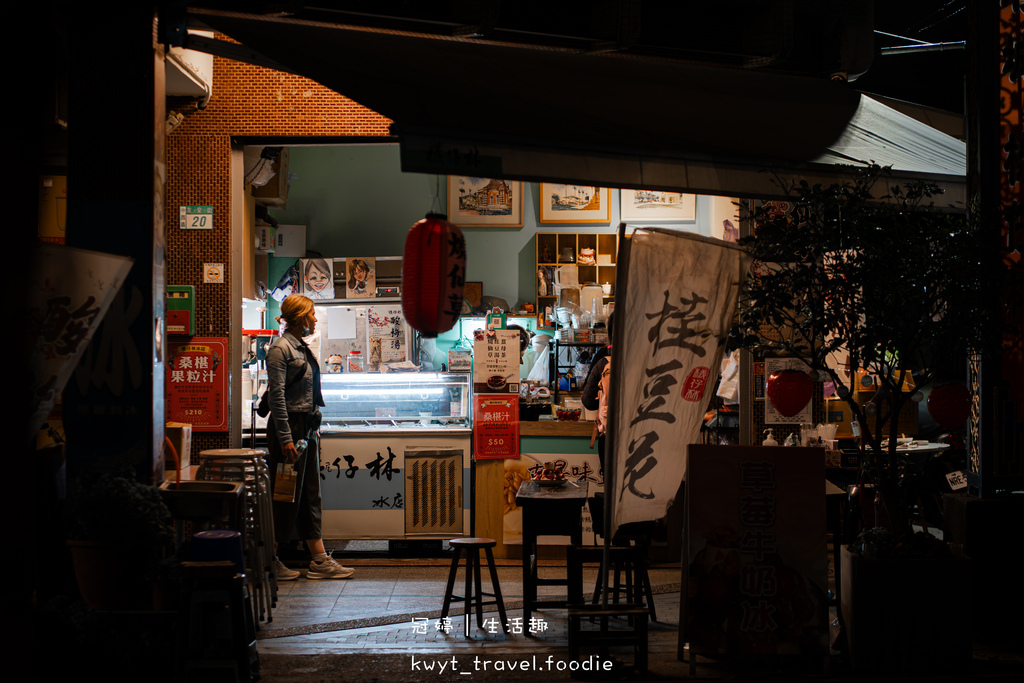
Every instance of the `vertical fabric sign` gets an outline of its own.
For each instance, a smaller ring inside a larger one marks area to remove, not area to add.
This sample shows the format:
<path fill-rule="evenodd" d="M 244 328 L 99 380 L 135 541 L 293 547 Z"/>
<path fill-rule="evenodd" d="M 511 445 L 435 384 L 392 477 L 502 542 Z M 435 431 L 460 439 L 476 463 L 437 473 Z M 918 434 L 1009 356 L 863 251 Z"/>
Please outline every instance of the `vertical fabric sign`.
<path fill-rule="evenodd" d="M 737 307 L 739 289 L 752 260 L 737 245 L 692 234 L 651 228 L 635 230 L 618 261 L 625 259 L 626 289 L 617 298 L 614 355 L 626 361 L 612 364 L 610 429 L 613 514 L 611 534 L 623 523 L 658 519 L 664 516 L 685 475 L 685 446 L 698 442 L 703 416 L 717 377 L 726 339 Z"/>
<path fill-rule="evenodd" d="M 31 405 L 32 409 L 28 434 L 33 439 L 54 407 L 74 369 L 111 305 L 133 263 L 131 258 L 58 245 L 34 244 L 30 250 L 30 263 L 28 335 L 34 353 L 29 360 L 32 367 Z"/>

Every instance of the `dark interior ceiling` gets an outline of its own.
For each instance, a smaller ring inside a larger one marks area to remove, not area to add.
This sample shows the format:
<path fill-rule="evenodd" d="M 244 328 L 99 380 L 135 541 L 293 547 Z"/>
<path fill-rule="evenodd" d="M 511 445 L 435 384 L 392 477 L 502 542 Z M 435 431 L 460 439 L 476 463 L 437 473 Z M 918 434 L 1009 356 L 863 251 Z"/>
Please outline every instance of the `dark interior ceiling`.
<path fill-rule="evenodd" d="M 744 3 L 706 2 L 643 2 L 639 0 L 576 0 L 557 2 L 530 0 L 451 0 L 447 2 L 420 2 L 413 0 L 286 2 L 203 1 L 187 2 L 191 22 L 202 22 L 204 12 L 240 13 L 378 32 L 415 35 L 475 43 L 523 47 L 580 54 L 598 54 L 632 60 L 663 61 L 826 78 L 845 73 L 857 90 L 960 113 L 963 109 L 966 50 L 948 44 L 966 40 L 967 0 L 847 0 L 839 3 L 816 0 L 752 0 Z M 881 48 L 910 45 L 916 42 L 945 44 L 943 49 L 881 55 Z"/>

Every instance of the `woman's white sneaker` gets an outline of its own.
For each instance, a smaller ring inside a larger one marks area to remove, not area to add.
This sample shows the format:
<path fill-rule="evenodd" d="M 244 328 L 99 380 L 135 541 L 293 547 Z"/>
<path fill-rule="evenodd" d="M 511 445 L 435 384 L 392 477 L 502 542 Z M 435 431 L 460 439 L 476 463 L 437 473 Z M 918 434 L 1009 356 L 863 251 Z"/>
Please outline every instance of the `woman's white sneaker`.
<path fill-rule="evenodd" d="M 302 575 L 299 571 L 291 569 L 286 566 L 276 557 L 274 561 L 273 569 L 275 576 L 278 581 L 290 581 L 298 579 Z"/>
<path fill-rule="evenodd" d="M 344 579 L 354 575 L 354 569 L 342 566 L 329 556 L 325 561 L 321 562 L 312 561 L 309 566 L 306 576 L 307 579 L 315 580 L 332 579 Z"/>

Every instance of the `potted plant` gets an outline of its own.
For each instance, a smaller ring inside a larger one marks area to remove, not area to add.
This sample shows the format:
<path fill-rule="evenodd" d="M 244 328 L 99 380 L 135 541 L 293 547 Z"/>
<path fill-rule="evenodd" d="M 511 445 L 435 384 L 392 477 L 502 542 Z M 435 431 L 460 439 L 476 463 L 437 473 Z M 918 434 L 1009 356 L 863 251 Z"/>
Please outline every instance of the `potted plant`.
<path fill-rule="evenodd" d="M 863 444 L 861 481 L 876 489 L 875 524 L 882 527 L 863 538 L 862 548 L 877 556 L 937 555 L 945 552 L 938 539 L 915 537 L 911 526 L 911 502 L 903 485 L 903 464 L 897 450 L 900 412 L 923 397 L 920 391 L 947 367 L 965 367 L 969 352 L 981 345 L 995 304 L 986 291 L 986 242 L 981 238 L 971 212 L 942 210 L 933 202 L 938 189 L 924 182 L 900 186 L 891 184 L 888 169 L 875 166 L 860 170 L 851 169 L 849 181 L 828 186 L 791 183 L 786 189 L 791 199 L 788 207 L 767 202 L 754 211 L 755 233 L 740 242 L 760 264 L 744 287 L 739 322 L 740 345 L 764 356 L 779 355 L 801 358 L 813 380 L 831 382 L 837 395 L 846 402 Z M 898 597 L 909 598 L 911 582 L 919 588 L 929 575 L 881 579 Z M 868 576 L 855 567 L 846 572 L 845 561 L 855 561 L 857 548 L 845 548 L 842 586 Z M 870 401 L 858 400 L 855 382 L 869 382 L 874 392 Z M 843 607 L 847 630 L 856 608 L 848 609 L 844 598 Z M 891 622 L 899 604 L 886 605 Z M 928 598 L 947 608 L 937 591 Z M 887 599 L 875 589 L 875 604 Z"/>
<path fill-rule="evenodd" d="M 76 577 L 82 597 L 89 606 L 98 609 L 151 609 L 153 601 L 153 587 L 159 577 L 161 564 L 174 553 L 174 521 L 157 487 L 140 484 L 129 474 L 122 475 L 107 473 L 96 476 L 82 476 L 70 490 L 66 508 L 68 545 L 71 550 Z"/>

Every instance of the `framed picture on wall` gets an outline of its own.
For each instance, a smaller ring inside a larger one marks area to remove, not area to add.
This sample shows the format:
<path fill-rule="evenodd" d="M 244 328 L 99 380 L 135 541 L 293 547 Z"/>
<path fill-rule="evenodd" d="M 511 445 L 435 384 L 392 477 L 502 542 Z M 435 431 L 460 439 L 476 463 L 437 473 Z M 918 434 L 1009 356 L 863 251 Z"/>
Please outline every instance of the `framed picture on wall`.
<path fill-rule="evenodd" d="M 696 221 L 695 200 L 695 195 L 685 193 L 622 189 L 620 193 L 620 204 L 621 220 L 628 223 L 647 222 Z"/>
<path fill-rule="evenodd" d="M 567 184 L 540 183 L 539 203 L 540 207 L 539 223 L 608 223 L 610 219 L 609 192 L 608 188 Z"/>
<path fill-rule="evenodd" d="M 524 182 L 464 176 L 448 176 L 447 198 L 448 220 L 460 227 L 523 227 Z"/>
<path fill-rule="evenodd" d="M 470 282 L 466 281 L 464 288 L 464 297 L 473 308 L 480 306 L 482 298 L 482 282 Z"/>
<path fill-rule="evenodd" d="M 346 258 L 346 298 L 373 298 L 376 293 L 376 259 L 372 257 L 362 257 L 360 258 Z"/>
<path fill-rule="evenodd" d="M 335 292 L 333 266 L 333 260 L 321 258 L 300 259 L 302 282 L 301 293 L 311 299 L 335 299 Z"/>

